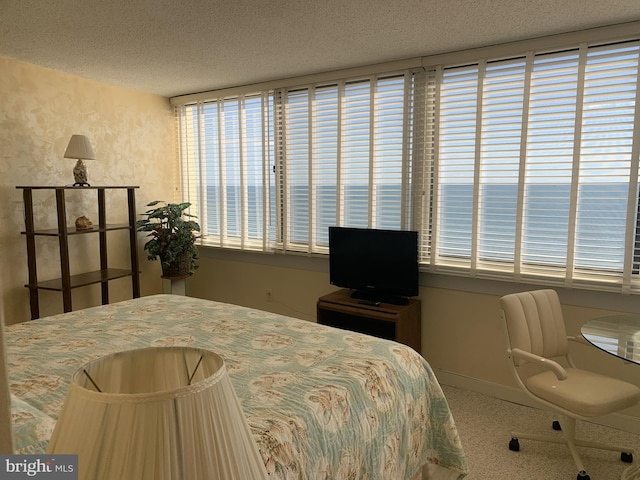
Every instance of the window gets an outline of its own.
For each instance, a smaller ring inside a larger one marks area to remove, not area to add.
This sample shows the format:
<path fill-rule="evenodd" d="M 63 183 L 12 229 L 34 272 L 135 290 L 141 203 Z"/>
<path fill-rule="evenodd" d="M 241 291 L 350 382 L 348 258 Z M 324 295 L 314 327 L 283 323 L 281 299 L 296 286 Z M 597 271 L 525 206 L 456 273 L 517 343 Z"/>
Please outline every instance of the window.
<path fill-rule="evenodd" d="M 407 228 L 409 224 L 408 214 L 410 185 L 407 167 L 411 161 L 410 155 L 412 75 L 407 74 L 359 79 L 324 85 L 316 85 L 277 92 L 277 97 L 283 107 L 278 156 L 282 197 L 282 224 L 280 240 L 286 249 L 313 252 L 325 252 L 328 245 L 328 227 L 333 225 L 393 229 Z"/>
<path fill-rule="evenodd" d="M 205 244 L 223 247 L 262 250 L 273 248 L 310 253 L 327 253 L 329 225 L 394 229 L 409 228 L 410 182 L 413 77 L 410 72 L 387 76 L 376 76 L 331 83 L 276 90 L 257 95 L 242 96 L 179 106 L 176 110 L 181 137 L 181 155 L 188 200 L 197 206 Z"/>
<path fill-rule="evenodd" d="M 592 47 L 585 46 L 560 52 L 529 53 L 523 57 L 441 68 L 435 72 L 439 101 L 437 151 L 432 173 L 437 179 L 433 221 L 438 231 L 433 241 L 431 264 L 443 267 L 464 268 L 479 276 L 503 276 L 534 281 L 546 278 L 570 285 L 593 281 L 621 285 L 626 274 L 629 287 L 635 223 L 629 221 L 629 213 L 637 211 L 638 147 L 637 140 L 638 42 Z"/>
<path fill-rule="evenodd" d="M 270 174 L 274 161 L 273 131 L 271 121 L 273 106 L 273 94 L 266 93 L 180 106 L 176 108 L 180 138 L 180 151 L 185 189 L 185 201 L 191 202 L 197 212 L 206 244 L 214 246 L 252 250 L 265 250 L 273 235 L 274 177 Z"/>
<path fill-rule="evenodd" d="M 394 229 L 414 229 L 420 231 L 421 265 L 430 271 L 549 284 L 640 292 L 640 219 L 638 215 L 638 165 L 640 154 L 639 41 L 580 46 L 560 50 L 531 51 L 505 58 L 490 58 L 381 75 L 369 75 L 176 105 L 186 199 L 194 204 L 203 226 L 203 244 L 232 248 L 327 254 L 327 232 L 330 225 Z"/>

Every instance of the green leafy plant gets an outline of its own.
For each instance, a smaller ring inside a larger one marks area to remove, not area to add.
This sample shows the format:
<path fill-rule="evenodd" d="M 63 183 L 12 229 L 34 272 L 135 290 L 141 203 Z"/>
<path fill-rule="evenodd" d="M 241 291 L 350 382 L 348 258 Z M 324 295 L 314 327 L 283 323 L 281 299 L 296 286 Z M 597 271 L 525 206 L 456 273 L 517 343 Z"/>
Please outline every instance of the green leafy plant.
<path fill-rule="evenodd" d="M 150 232 L 147 236 L 152 238 L 145 243 L 144 248 L 148 255 L 149 260 L 160 259 L 163 271 L 163 276 L 173 276 L 191 274 L 197 269 L 198 251 L 195 244 L 197 237 L 196 232 L 200 232 L 200 225 L 191 219 L 196 217 L 185 212 L 191 205 L 190 203 L 168 204 L 162 201 L 152 201 L 146 207 L 155 207 L 142 214 L 145 218 L 136 222 L 137 232 Z M 177 265 L 182 265 L 179 271 Z"/>

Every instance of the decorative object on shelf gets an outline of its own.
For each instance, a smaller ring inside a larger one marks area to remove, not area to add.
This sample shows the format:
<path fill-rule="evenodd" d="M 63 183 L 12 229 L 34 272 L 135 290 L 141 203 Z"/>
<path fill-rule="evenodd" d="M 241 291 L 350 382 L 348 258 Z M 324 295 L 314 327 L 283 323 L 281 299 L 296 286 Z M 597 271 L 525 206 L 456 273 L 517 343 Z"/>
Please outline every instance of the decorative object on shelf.
<path fill-rule="evenodd" d="M 146 218 L 136 221 L 138 232 L 151 232 L 147 235 L 152 238 L 147 241 L 144 247 L 148 254 L 148 260 L 160 259 L 163 274 L 163 278 L 185 277 L 194 273 L 197 268 L 198 252 L 194 241 L 198 238 L 194 232 L 200 232 L 200 227 L 198 223 L 188 219 L 197 217 L 184 212 L 192 203 L 168 204 L 161 201 L 154 201 L 146 205 L 151 208 L 159 204 L 165 204 L 147 211 L 143 214 Z"/>
<path fill-rule="evenodd" d="M 89 218 L 85 216 L 79 216 L 75 221 L 75 226 L 77 230 L 86 230 L 91 229 L 93 228 L 93 224 Z"/>
<path fill-rule="evenodd" d="M 227 372 L 224 360 L 214 352 L 192 347 L 152 347 L 120 352 L 96 359 L 77 370 L 72 377 L 69 391 L 46 452 L 51 454 L 72 452 L 78 454 L 79 478 L 132 479 L 150 480 L 161 479 L 183 479 L 268 480 L 268 474 Z"/>
<path fill-rule="evenodd" d="M 77 162 L 73 169 L 74 178 L 75 182 L 72 186 L 89 186 L 86 167 L 82 160 L 95 160 L 95 154 L 88 138 L 84 135 L 72 135 L 66 150 L 64 154 L 64 158 L 68 158 L 77 159 Z"/>

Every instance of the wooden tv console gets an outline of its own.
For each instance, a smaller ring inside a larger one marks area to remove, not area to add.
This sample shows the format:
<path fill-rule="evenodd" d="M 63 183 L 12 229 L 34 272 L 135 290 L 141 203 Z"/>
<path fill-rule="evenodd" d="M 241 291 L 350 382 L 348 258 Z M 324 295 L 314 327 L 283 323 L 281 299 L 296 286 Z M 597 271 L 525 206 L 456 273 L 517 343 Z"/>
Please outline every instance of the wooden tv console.
<path fill-rule="evenodd" d="M 350 298 L 350 289 L 342 289 L 320 297 L 317 303 L 317 323 L 350 330 L 396 341 L 408 345 L 419 353 L 421 352 L 421 300 L 410 298 L 407 305 L 399 305 L 384 303 L 377 305 L 371 305 L 363 304 L 361 300 Z"/>

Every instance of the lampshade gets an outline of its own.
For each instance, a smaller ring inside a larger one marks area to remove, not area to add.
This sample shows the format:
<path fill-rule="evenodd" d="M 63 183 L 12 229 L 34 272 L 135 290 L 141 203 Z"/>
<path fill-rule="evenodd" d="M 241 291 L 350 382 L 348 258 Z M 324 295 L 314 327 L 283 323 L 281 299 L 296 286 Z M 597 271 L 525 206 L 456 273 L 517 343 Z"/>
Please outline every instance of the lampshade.
<path fill-rule="evenodd" d="M 69 158 L 78 159 L 73 171 L 75 183 L 72 186 L 90 186 L 87 180 L 88 180 L 87 170 L 82 160 L 84 159 L 95 160 L 95 154 L 88 137 L 81 135 L 72 135 L 64 155 L 65 158 Z"/>
<path fill-rule="evenodd" d="M 87 136 L 83 135 L 72 135 L 64 154 L 64 158 L 81 159 L 95 160 L 95 154 Z"/>
<path fill-rule="evenodd" d="M 212 352 L 190 347 L 162 347 L 125 351 L 94 360 L 75 372 L 71 381 L 70 389 L 47 450 L 51 454 L 78 454 L 79 479 L 215 480 L 268 480 L 265 466 L 227 374 L 223 358 Z"/>

